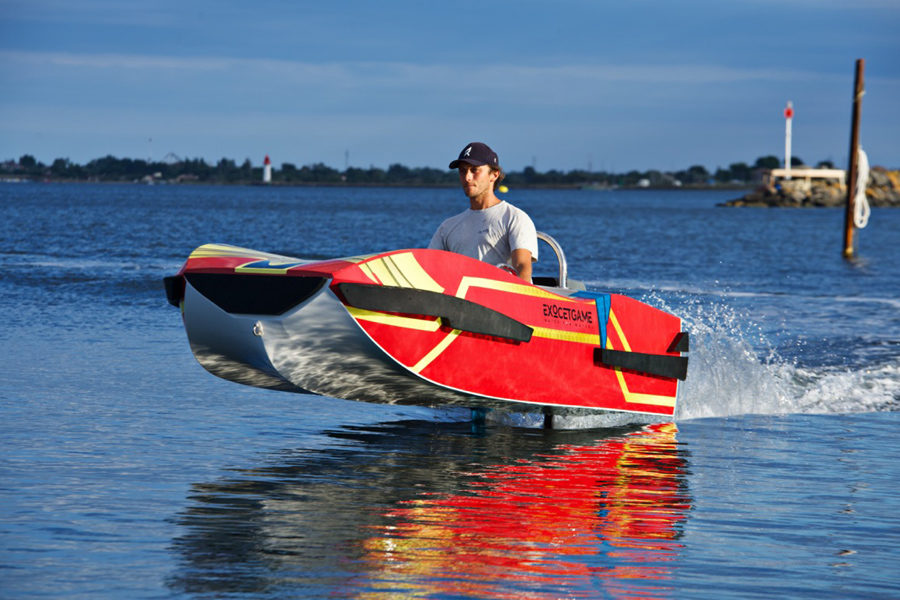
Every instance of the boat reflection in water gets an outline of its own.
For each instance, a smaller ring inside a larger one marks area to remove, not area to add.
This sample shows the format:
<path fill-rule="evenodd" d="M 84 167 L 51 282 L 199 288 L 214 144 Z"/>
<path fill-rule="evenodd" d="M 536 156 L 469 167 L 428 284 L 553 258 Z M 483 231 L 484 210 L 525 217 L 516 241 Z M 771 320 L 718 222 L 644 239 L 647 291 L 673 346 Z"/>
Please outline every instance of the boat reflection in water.
<path fill-rule="evenodd" d="M 635 592 L 633 580 L 664 580 L 668 574 L 667 563 L 678 550 L 679 526 L 690 506 L 682 486 L 682 461 L 675 454 L 675 425 L 656 425 L 635 433 L 586 445 L 561 445 L 555 455 L 488 468 L 480 474 L 480 480 L 460 494 L 416 498 L 389 512 L 391 523 L 380 528 L 364 543 L 370 567 L 396 590 L 414 593 L 440 593 L 481 597 L 536 597 L 545 585 L 548 598 L 566 589 L 566 596 L 590 595 L 597 585 L 613 596 L 617 590 L 632 597 Z"/>
<path fill-rule="evenodd" d="M 230 481 L 195 486 L 194 504 L 179 520 L 186 533 L 174 541 L 183 565 L 170 581 L 173 588 L 193 592 L 256 592 L 348 597 L 490 597 L 494 598 L 619 597 L 668 597 L 674 590 L 671 580 L 681 546 L 679 539 L 691 502 L 685 482 L 686 460 L 673 424 L 650 425 L 638 430 L 576 432 L 467 431 L 459 425 L 415 423 L 331 433 L 360 447 L 334 447 L 290 457 L 279 465 L 246 471 Z"/>

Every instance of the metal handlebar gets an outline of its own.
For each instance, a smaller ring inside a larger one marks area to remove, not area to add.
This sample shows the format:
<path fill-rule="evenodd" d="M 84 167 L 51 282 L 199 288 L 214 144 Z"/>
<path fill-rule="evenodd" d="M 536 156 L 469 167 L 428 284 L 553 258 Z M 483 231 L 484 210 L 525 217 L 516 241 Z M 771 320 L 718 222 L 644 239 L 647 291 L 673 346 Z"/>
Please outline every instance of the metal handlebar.
<path fill-rule="evenodd" d="M 537 238 L 544 241 L 549 245 L 556 255 L 559 266 L 559 287 L 563 288 L 567 288 L 567 263 L 565 255 L 559 243 L 551 236 L 545 233 L 538 231 L 537 234 Z"/>

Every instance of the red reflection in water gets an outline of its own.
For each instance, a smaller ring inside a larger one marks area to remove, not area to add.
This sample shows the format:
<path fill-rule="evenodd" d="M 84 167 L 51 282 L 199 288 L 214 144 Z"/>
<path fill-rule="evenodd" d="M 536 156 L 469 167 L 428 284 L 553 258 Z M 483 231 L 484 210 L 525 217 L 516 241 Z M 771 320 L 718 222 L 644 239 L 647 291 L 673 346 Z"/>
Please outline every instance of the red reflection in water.
<path fill-rule="evenodd" d="M 488 469 L 464 494 L 417 498 L 386 514 L 394 523 L 377 529 L 377 535 L 363 542 L 370 571 L 380 574 L 368 593 L 377 597 L 383 593 L 417 596 L 436 594 L 500 598 L 593 597 L 601 590 L 606 595 L 625 598 L 668 597 L 670 563 L 680 550 L 679 527 L 691 505 L 683 483 L 684 461 L 677 452 L 675 424 L 664 424 L 589 445 L 559 447 L 561 453 Z"/>

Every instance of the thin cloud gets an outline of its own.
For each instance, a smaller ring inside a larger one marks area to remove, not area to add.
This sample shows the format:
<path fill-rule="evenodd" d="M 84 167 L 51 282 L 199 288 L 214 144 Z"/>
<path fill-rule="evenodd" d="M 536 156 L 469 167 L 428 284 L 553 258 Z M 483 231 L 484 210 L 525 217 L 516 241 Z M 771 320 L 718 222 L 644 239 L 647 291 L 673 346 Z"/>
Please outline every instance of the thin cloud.
<path fill-rule="evenodd" d="M 103 53 L 88 54 L 84 53 L 0 51 L 0 60 L 7 65 L 76 67 L 90 69 L 128 69 L 202 71 L 206 72 L 235 70 L 280 75 L 284 77 L 311 77 L 349 81 L 419 82 L 442 83 L 441 87 L 457 87 L 473 80 L 481 84 L 493 81 L 543 82 L 542 86 L 555 81 L 699 84 L 748 81 L 777 81 L 820 80 L 830 76 L 819 72 L 777 68 L 745 68 L 704 64 L 678 64 L 526 66 L 505 64 L 488 64 L 479 66 L 448 64 L 425 64 L 388 61 L 319 63 L 273 59 L 249 59 L 229 57 L 192 57 Z"/>
<path fill-rule="evenodd" d="M 173 69 L 210 71 L 227 69 L 236 62 L 232 59 L 216 58 L 188 58 L 182 57 L 103 53 L 89 54 L 50 52 L 0 51 L 0 60 L 8 65 L 77 67 L 95 69 Z"/>

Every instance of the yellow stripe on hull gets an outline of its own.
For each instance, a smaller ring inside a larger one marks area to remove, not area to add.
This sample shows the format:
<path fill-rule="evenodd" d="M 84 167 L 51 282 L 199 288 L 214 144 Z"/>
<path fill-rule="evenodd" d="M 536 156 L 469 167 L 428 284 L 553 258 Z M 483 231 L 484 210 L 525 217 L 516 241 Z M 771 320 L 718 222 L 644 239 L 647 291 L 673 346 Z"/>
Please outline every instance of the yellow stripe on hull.
<path fill-rule="evenodd" d="M 350 306 L 345 306 L 349 313 L 356 319 L 409 329 L 432 332 L 437 331 L 441 325 L 440 319 L 436 320 L 429 320 L 386 313 L 371 311 Z"/>
<path fill-rule="evenodd" d="M 501 281 L 485 278 L 467 276 L 462 278 L 460 286 L 456 296 L 460 298 L 465 298 L 470 288 L 481 288 L 507 292 L 516 294 L 568 302 L 583 302 L 583 300 L 570 298 L 553 293 L 532 285 Z"/>
<path fill-rule="evenodd" d="M 411 252 L 406 252 L 383 257 L 360 264 L 361 269 L 372 281 L 388 286 L 417 289 L 441 293 L 445 290 L 432 278 L 418 262 Z"/>
<path fill-rule="evenodd" d="M 533 327 L 533 336 L 554 340 L 585 344 L 596 346 L 601 344 L 599 334 L 590 334 L 540 327 Z"/>
<path fill-rule="evenodd" d="M 206 244 L 197 248 L 189 255 L 189 259 L 200 258 L 233 257 L 237 256 L 244 257 L 257 256 L 261 258 L 277 256 L 261 252 L 246 249 L 234 246 L 215 244 Z"/>
<path fill-rule="evenodd" d="M 665 396 L 648 394 L 634 393 L 629 390 L 623 373 L 621 367 L 615 367 L 616 375 L 626 403 L 636 403 L 657 406 L 674 407 L 676 403 L 676 397 Z M 616 332 L 621 342 L 624 351 L 631 352 L 630 346 L 618 321 L 613 311 L 610 310 L 609 320 Z M 607 339 L 607 349 L 614 350 L 611 340 Z"/>
<path fill-rule="evenodd" d="M 456 340 L 461 332 L 455 329 L 446 336 L 433 348 L 414 365 L 409 369 L 418 374 L 439 356 L 440 356 L 451 343 Z"/>

